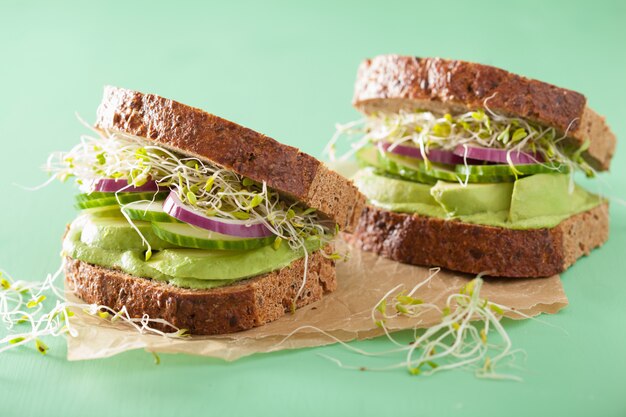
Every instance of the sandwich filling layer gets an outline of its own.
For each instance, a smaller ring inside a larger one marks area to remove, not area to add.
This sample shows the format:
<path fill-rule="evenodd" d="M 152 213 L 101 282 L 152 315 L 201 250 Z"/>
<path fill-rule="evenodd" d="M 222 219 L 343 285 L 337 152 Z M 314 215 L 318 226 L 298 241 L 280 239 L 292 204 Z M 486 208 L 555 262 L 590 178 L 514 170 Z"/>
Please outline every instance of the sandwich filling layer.
<path fill-rule="evenodd" d="M 144 231 L 144 237 L 149 240 L 154 252 L 150 259 L 146 260 L 144 247 L 136 232 L 121 215 L 117 217 L 100 217 L 88 214 L 82 214 L 72 222 L 63 242 L 63 255 L 88 263 L 122 271 L 133 276 L 163 281 L 178 287 L 197 289 L 207 289 L 228 285 L 234 282 L 284 268 L 304 256 L 303 250 L 295 251 L 285 245 L 275 249 L 271 244 L 253 250 L 209 250 L 182 248 L 160 239 L 153 233 L 148 232 L 150 225 L 144 222 L 135 225 Z M 320 248 L 319 241 L 308 241 L 306 245 L 307 252 L 312 252 Z"/>
<path fill-rule="evenodd" d="M 598 196 L 591 193 L 576 185 L 571 193 L 569 176 L 562 174 L 539 174 L 518 179 L 514 182 L 470 184 L 465 185 L 458 183 L 439 181 L 434 185 L 426 184 L 395 178 L 378 173 L 372 168 L 365 168 L 356 173 L 354 181 L 372 205 L 391 211 L 405 213 L 414 213 L 426 216 L 447 219 L 454 219 L 468 223 L 516 229 L 528 229 L 551 228 L 575 214 L 589 210 L 601 204 L 603 200 Z"/>
<path fill-rule="evenodd" d="M 345 159 L 354 153 L 361 169 L 354 178 L 356 185 L 372 205 L 391 211 L 462 221 L 468 223 L 514 229 L 531 229 L 552 228 L 572 215 L 592 209 L 605 201 L 600 197 L 588 192 L 574 183 L 573 175 L 577 170 L 592 178 L 596 173 L 582 156 L 590 144 L 588 139 L 582 146 L 574 147 L 568 143 L 566 134 L 559 136 L 554 128 L 541 126 L 521 118 L 498 115 L 487 109 L 455 114 L 439 114 L 422 110 L 385 114 L 368 114 L 365 119 L 341 127 L 327 148 L 332 160 L 341 135 L 359 139 L 341 159 Z"/>
<path fill-rule="evenodd" d="M 402 148 L 406 146 L 416 148 L 413 156 L 426 161 L 437 162 L 440 154 L 455 156 L 458 162 L 461 158 L 472 161 L 473 156 L 492 150 L 502 155 L 502 163 L 515 166 L 520 155 L 524 156 L 523 164 L 539 164 L 558 171 L 569 170 L 580 170 L 590 177 L 595 175 L 595 171 L 583 157 L 590 145 L 590 140 L 585 141 L 581 146 L 573 146 L 567 138 L 567 133 L 559 135 L 554 128 L 542 126 L 518 117 L 510 117 L 494 113 L 493 111 L 480 109 L 460 114 L 438 114 L 420 109 L 413 112 L 402 111 L 398 113 L 368 115 L 365 119 L 340 126 L 328 149 L 333 159 L 337 140 L 343 134 L 360 135 L 360 139 L 354 149 L 370 143 L 382 143 L 393 153 L 401 153 Z"/>

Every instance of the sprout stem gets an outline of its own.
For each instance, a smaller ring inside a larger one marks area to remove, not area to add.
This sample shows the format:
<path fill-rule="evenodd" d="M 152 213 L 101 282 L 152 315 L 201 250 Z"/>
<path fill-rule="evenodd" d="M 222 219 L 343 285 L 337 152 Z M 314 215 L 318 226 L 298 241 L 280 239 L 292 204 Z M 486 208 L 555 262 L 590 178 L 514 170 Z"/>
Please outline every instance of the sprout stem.
<path fill-rule="evenodd" d="M 511 360 L 524 351 L 512 349 L 512 342 L 501 322 L 502 315 L 494 311 L 510 314 L 520 314 L 523 318 L 527 316 L 503 305 L 491 303 L 480 296 L 483 281 L 480 276 L 469 282 L 458 292 L 447 297 L 444 310 L 431 303 L 414 303 L 412 297 L 438 273 L 439 269 L 432 269 L 427 279 L 419 283 L 406 295 L 406 291 L 401 291 L 402 285 L 398 285 L 386 293 L 372 309 L 371 316 L 374 323 L 383 329 L 386 336 L 395 347 L 381 352 L 372 352 L 352 346 L 328 332 L 313 326 L 302 326 L 292 332 L 275 346 L 279 346 L 295 334 L 304 330 L 313 330 L 324 335 L 353 353 L 368 357 L 379 357 L 394 358 L 399 354 L 404 354 L 404 359 L 389 365 L 376 367 L 347 365 L 338 359 L 324 354 L 319 354 L 342 368 L 357 370 L 386 371 L 403 368 L 413 375 L 431 375 L 438 372 L 456 369 L 470 369 L 478 378 L 503 379 L 521 381 L 519 376 L 497 372 L 498 365 L 504 364 L 514 367 L 505 360 Z M 393 337 L 386 325 L 386 320 L 405 315 L 415 318 L 434 311 L 442 313 L 441 321 L 425 329 L 414 328 L 414 338 L 410 344 L 402 343 Z M 387 313 L 391 306 L 396 306 L 396 313 Z M 397 309 L 398 304 L 403 305 L 403 309 Z M 500 343 L 489 342 L 495 339 Z"/>
<path fill-rule="evenodd" d="M 60 267 L 54 274 L 50 274 L 41 282 L 14 281 L 7 273 L 0 271 L 0 277 L 10 284 L 8 288 L 0 288 L 0 318 L 8 331 L 0 337 L 0 353 L 24 345 L 32 345 L 33 340 L 40 353 L 45 354 L 49 349 L 42 339 L 46 337 L 55 337 L 66 334 L 72 337 L 78 337 L 78 331 L 74 325 L 75 319 L 75 311 L 83 311 L 92 316 L 105 320 L 115 321 L 120 320 L 130 326 L 137 332 L 153 334 L 171 338 L 185 337 L 183 330 L 162 319 L 154 319 L 145 315 L 140 318 L 131 317 L 124 306 L 119 312 L 103 305 L 72 302 L 66 299 L 61 289 L 56 286 L 56 282 L 62 274 L 64 267 L 64 260 Z M 162 331 L 153 327 L 154 323 L 173 329 L 170 331 Z M 27 307 L 27 303 L 35 300 L 40 300 L 33 309 Z M 28 293 L 28 298 L 22 295 Z M 49 296 L 44 302 L 45 295 Z"/>

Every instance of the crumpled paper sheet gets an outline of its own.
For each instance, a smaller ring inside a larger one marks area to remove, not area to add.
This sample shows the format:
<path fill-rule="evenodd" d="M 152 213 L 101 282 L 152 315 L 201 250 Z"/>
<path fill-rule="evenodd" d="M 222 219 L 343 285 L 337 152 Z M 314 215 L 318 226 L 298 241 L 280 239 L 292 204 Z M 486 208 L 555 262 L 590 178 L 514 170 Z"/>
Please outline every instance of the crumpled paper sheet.
<path fill-rule="evenodd" d="M 123 323 L 113 323 L 78 311 L 73 321 L 79 336 L 68 338 L 68 360 L 84 360 L 108 357 L 133 349 L 144 349 L 155 352 L 192 354 L 213 357 L 231 361 L 256 353 L 328 345 L 335 341 L 311 327 L 320 329 L 343 341 L 372 338 L 384 333 L 371 320 L 371 310 L 389 290 L 401 283 L 407 291 L 430 276 L 429 269 L 397 263 L 357 249 L 350 249 L 349 261 L 337 263 L 338 289 L 318 302 L 298 310 L 264 326 L 233 334 L 214 336 L 200 336 L 183 339 L 175 339 L 147 334 L 140 334 Z M 531 317 L 543 313 L 556 313 L 568 304 L 559 276 L 534 279 L 485 279 L 481 294 L 483 298 L 512 308 Z M 415 297 L 443 307 L 448 296 L 456 292 L 473 277 L 442 270 L 416 292 Z M 390 332 L 434 325 L 441 319 L 441 314 L 431 310 L 417 318 L 403 317 L 386 322 Z M 288 335 L 298 328 L 302 328 L 286 340 Z M 520 319 L 520 315 L 512 314 L 509 318 Z M 78 301 L 71 293 L 68 298 Z"/>

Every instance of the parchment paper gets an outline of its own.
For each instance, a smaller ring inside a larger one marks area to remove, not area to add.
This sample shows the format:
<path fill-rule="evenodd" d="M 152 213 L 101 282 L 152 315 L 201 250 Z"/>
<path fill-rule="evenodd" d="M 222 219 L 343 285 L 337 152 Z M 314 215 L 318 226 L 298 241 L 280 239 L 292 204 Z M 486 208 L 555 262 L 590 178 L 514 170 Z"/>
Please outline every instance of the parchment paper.
<path fill-rule="evenodd" d="M 73 322 L 78 332 L 78 337 L 68 337 L 68 360 L 82 360 L 108 357 L 133 349 L 144 349 L 155 352 L 182 353 L 206 356 L 232 361 L 251 354 L 281 350 L 318 346 L 334 343 L 332 339 L 311 328 L 304 328 L 285 340 L 287 335 L 304 326 L 312 326 L 323 330 L 344 341 L 371 338 L 383 333 L 371 320 L 371 310 L 386 293 L 398 284 L 403 284 L 408 291 L 429 276 L 429 269 L 401 264 L 355 249 L 349 249 L 351 254 L 347 262 L 337 262 L 338 289 L 321 300 L 267 325 L 234 334 L 183 339 L 175 339 L 147 334 L 140 334 L 123 323 L 113 323 L 78 311 Z M 486 279 L 481 293 L 483 298 L 515 309 L 529 316 L 534 316 L 543 313 L 555 313 L 568 304 L 559 276 L 549 278 L 535 279 Z M 414 295 L 418 298 L 443 307 L 447 298 L 473 277 L 442 270 Z M 432 309 L 417 320 L 405 317 L 388 321 L 388 328 L 393 331 L 433 325 L 441 319 L 441 315 Z M 522 318 L 514 314 L 509 317 L 516 320 Z M 71 293 L 67 298 L 76 300 Z"/>

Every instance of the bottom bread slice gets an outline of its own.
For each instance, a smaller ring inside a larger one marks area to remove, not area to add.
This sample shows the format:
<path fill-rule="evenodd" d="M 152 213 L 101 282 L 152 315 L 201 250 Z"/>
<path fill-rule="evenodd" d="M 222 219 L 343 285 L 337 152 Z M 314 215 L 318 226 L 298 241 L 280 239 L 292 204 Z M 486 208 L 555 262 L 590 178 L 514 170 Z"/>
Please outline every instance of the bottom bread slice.
<path fill-rule="evenodd" d="M 146 314 L 151 318 L 161 318 L 181 329 L 187 329 L 191 334 L 210 335 L 236 332 L 265 324 L 281 317 L 290 309 L 302 282 L 304 271 L 304 259 L 297 260 L 288 267 L 226 286 L 207 290 L 185 289 L 154 280 L 132 276 L 120 271 L 94 265 L 66 257 L 65 271 L 68 288 L 86 302 L 99 304 L 118 310 L 125 306 L 131 317 L 141 317 Z M 334 261 L 325 257 L 318 251 L 309 256 L 308 272 L 305 288 L 296 301 L 297 309 L 321 299 L 323 294 L 335 290 L 337 286 Z M 168 326 L 158 325 L 152 326 L 167 331 L 173 330 Z"/>
<path fill-rule="evenodd" d="M 589 254 L 591 250 L 603 244 L 608 238 L 609 228 L 608 203 L 603 203 L 593 209 L 574 215 L 552 228 L 517 230 L 472 224 L 417 215 L 391 212 L 370 205 L 362 212 L 359 224 L 352 235 L 345 235 L 346 239 L 356 247 L 400 262 L 417 265 L 438 266 L 457 271 L 475 274 L 483 272 L 491 276 L 514 277 L 546 277 L 562 272 L 574 263 L 579 257 Z"/>

